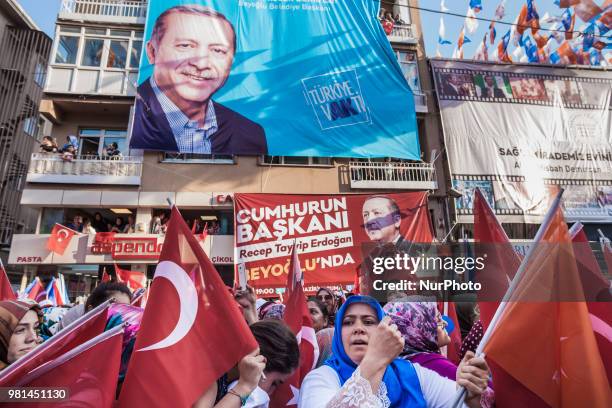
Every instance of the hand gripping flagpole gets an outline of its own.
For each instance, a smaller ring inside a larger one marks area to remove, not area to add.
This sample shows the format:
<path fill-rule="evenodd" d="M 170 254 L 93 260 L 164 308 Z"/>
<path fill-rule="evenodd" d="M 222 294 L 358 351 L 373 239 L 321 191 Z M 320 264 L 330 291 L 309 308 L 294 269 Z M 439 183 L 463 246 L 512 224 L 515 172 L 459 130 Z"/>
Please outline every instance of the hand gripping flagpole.
<path fill-rule="evenodd" d="M 560 204 L 564 189 L 561 189 L 545 216 L 544 220 L 539 229 L 534 239 L 533 244 L 529 248 L 527 254 L 520 265 L 511 283 L 495 313 L 475 352 L 476 357 L 485 357 L 483 350 L 486 346 L 505 310 L 509 300 L 523 276 L 532 257 L 536 247 L 541 240 Z M 461 407 L 463 401 L 468 391 L 463 386 L 458 388 L 451 408 L 457 408 Z"/>

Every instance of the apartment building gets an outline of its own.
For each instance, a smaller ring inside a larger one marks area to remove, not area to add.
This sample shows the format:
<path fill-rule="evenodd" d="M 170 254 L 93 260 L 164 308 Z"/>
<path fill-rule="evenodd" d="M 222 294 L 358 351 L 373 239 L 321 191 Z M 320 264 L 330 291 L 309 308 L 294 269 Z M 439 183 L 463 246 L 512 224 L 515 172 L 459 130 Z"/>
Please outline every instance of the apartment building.
<path fill-rule="evenodd" d="M 38 219 L 36 233 L 15 236 L 11 250 L 10 265 L 24 265 L 30 275 L 48 276 L 60 272 L 67 276 L 71 295 L 85 295 L 101 275 L 102 269 L 118 264 L 125 268 L 147 272 L 150 278 L 164 237 L 158 233 L 159 218 L 168 208 L 168 199 L 177 204 L 188 222 L 198 221 L 214 228 L 202 245 L 225 280 L 231 281 L 234 267 L 233 232 L 233 192 L 319 194 L 431 190 L 430 209 L 436 234 L 443 237 L 449 225 L 442 160 L 435 160 L 441 151 L 438 119 L 428 117 L 434 110 L 434 100 L 425 93 L 432 88 L 428 73 L 418 11 L 407 7 L 417 1 L 382 2 L 384 6 L 402 17 L 388 36 L 408 81 L 414 91 L 422 153 L 422 162 L 341 159 L 316 157 L 212 156 L 132 151 L 128 149 L 130 112 L 133 106 L 147 5 L 147 1 L 89 0 L 63 0 L 56 27 L 41 113 L 46 123 L 45 131 L 62 145 L 69 137 L 78 139 L 77 157 L 72 161 L 65 161 L 58 155 L 33 152 L 21 205 L 37 211 Z M 97 214 L 112 226 L 120 218 L 133 224 L 132 233 L 114 236 L 122 244 L 109 251 L 94 241 L 94 236 L 84 234 L 73 239 L 63 256 L 46 251 L 46 243 L 54 223 L 70 223 L 76 215 L 94 221 Z M 108 157 L 105 149 L 114 142 L 123 155 Z"/>
<path fill-rule="evenodd" d="M 51 39 L 41 31 L 15 0 L 0 0 L 0 258 L 6 263 L 12 237 L 14 233 L 34 232 L 35 223 L 34 212 L 26 210 L 20 211 L 21 194 L 24 187 L 32 149 L 36 144 L 36 138 L 38 130 L 38 108 L 42 96 L 47 66 L 47 61 L 51 46 Z"/>

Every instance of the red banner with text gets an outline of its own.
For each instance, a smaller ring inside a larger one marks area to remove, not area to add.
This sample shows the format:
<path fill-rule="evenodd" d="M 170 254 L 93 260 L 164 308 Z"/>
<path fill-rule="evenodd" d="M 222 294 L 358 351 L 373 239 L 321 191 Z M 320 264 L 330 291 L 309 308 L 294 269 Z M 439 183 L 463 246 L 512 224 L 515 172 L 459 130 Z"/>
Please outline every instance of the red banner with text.
<path fill-rule="evenodd" d="M 403 250 L 413 242 L 429 243 L 434 239 L 427 209 L 427 192 L 412 192 L 392 194 L 314 195 L 268 194 L 235 194 L 235 262 L 238 271 L 243 263 L 249 284 L 257 289 L 258 295 L 275 295 L 274 288 L 285 288 L 291 252 L 295 239 L 304 275 L 304 287 L 354 284 L 356 275 L 364 266 L 364 261 L 375 248 L 392 246 Z"/>

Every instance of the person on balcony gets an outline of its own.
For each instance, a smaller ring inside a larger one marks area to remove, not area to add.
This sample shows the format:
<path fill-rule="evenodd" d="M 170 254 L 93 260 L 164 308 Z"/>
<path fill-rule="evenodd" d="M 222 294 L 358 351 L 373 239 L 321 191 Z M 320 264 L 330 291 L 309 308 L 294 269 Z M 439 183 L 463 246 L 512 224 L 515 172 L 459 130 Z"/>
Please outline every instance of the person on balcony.
<path fill-rule="evenodd" d="M 57 153 L 59 152 L 59 148 L 57 144 L 52 137 L 48 136 L 44 136 L 40 145 L 40 153 Z"/>
<path fill-rule="evenodd" d="M 136 231 L 136 226 L 135 219 L 134 215 L 130 214 L 129 216 L 128 214 L 128 220 L 123 230 L 123 233 L 135 233 Z"/>
<path fill-rule="evenodd" d="M 110 232 L 121 233 L 123 233 L 125 227 L 124 223 L 123 218 L 119 217 L 116 217 L 115 223 L 110 230 Z"/>
<path fill-rule="evenodd" d="M 62 148 L 62 159 L 66 162 L 72 162 L 75 158 L 76 154 L 76 150 L 74 145 L 70 144 Z"/>
<path fill-rule="evenodd" d="M 92 223 L 92 227 L 94 228 L 96 232 L 108 232 L 108 226 L 106 221 L 102 216 L 100 212 L 96 212 L 94 215 L 94 219 Z"/>
<path fill-rule="evenodd" d="M 96 231 L 91 222 L 89 218 L 84 218 L 83 221 L 83 233 L 88 234 L 96 234 Z"/>
<path fill-rule="evenodd" d="M 109 158 L 113 159 L 117 159 L 122 156 L 121 152 L 118 148 L 118 144 L 115 142 L 113 142 L 107 146 L 106 150 L 106 154 Z"/>
<path fill-rule="evenodd" d="M 66 225 L 69 228 L 75 231 L 79 232 L 83 232 L 83 220 L 81 216 L 79 215 L 75 215 L 72 222 Z"/>
<path fill-rule="evenodd" d="M 393 16 L 390 12 L 386 12 L 384 20 L 382 22 L 383 29 L 386 34 L 387 35 L 391 35 L 392 32 L 394 27 L 394 21 Z"/>

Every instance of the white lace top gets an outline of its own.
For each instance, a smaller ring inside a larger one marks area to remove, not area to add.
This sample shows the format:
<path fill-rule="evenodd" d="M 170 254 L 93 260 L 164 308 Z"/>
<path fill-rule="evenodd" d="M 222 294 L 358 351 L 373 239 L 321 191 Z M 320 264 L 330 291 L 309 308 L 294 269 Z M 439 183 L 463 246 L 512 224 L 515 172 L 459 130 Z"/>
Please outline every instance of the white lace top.
<path fill-rule="evenodd" d="M 369 382 L 360 375 L 358 368 L 342 387 L 340 379 L 335 370 L 328 366 L 324 365 L 310 372 L 303 381 L 300 391 L 298 408 L 388 408 L 390 405 L 385 384 L 381 381 L 378 391 L 374 393 Z M 414 363 L 414 365 L 425 401 L 429 408 L 436 408 L 451 407 L 457 390 L 455 382 L 441 376 L 433 371 Z"/>

